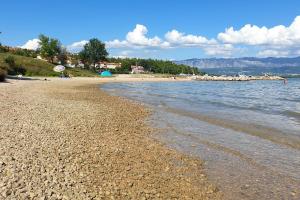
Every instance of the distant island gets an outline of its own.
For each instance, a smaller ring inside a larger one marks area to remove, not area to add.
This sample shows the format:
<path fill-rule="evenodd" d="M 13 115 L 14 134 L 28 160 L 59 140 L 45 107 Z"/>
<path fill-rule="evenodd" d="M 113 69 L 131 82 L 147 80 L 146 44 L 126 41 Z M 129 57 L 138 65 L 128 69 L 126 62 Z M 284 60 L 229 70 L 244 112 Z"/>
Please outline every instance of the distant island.
<path fill-rule="evenodd" d="M 261 75 L 268 74 L 284 76 L 300 76 L 300 57 L 290 58 L 280 58 L 270 57 L 266 58 L 246 57 L 243 58 L 208 58 L 198 59 L 196 58 L 178 61 L 174 61 L 174 63 L 187 65 L 192 67 L 196 67 L 205 72 L 209 74 L 222 75 L 234 75 L 238 74 L 251 75 Z"/>

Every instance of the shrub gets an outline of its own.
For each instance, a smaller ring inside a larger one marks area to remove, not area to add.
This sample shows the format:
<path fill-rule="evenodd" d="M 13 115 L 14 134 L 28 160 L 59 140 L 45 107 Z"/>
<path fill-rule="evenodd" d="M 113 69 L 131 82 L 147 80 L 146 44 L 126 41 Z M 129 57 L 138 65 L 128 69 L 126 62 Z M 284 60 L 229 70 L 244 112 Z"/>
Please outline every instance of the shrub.
<path fill-rule="evenodd" d="M 2 46 L 0 43 L 0 53 L 5 53 L 9 51 L 9 48 L 5 46 Z"/>
<path fill-rule="evenodd" d="M 15 64 L 15 60 L 14 56 L 7 56 L 4 61 L 6 62 L 4 63 L 6 63 L 10 66 L 8 67 L 13 67 L 17 64 Z"/>
<path fill-rule="evenodd" d="M 26 74 L 26 70 L 25 68 L 21 66 L 16 66 L 16 65 L 12 67 L 9 67 L 8 70 L 8 74 L 11 75 L 16 75 L 20 74 L 24 75 Z"/>
<path fill-rule="evenodd" d="M 1 82 L 5 81 L 6 75 L 6 71 L 4 69 L 0 68 L 0 82 Z"/>
<path fill-rule="evenodd" d="M 7 71 L 9 75 L 16 75 L 20 74 L 25 75 L 26 71 L 26 69 L 25 68 L 21 66 L 17 66 L 15 61 L 15 57 L 10 55 L 11 56 L 7 56 L 4 61 L 6 62 L 4 63 L 7 63 L 9 67 Z"/>
<path fill-rule="evenodd" d="M 23 49 L 18 48 L 18 50 L 17 48 L 14 52 L 10 52 L 13 54 L 22 56 L 36 58 L 37 56 L 37 52 L 33 50 Z"/>

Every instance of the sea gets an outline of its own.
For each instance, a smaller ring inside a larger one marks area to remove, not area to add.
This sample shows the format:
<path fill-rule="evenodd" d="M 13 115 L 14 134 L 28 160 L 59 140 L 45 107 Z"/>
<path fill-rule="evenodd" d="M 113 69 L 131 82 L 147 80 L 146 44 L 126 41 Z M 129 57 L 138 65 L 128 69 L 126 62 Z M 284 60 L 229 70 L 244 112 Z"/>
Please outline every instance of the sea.
<path fill-rule="evenodd" d="M 209 180 L 219 188 L 224 194 L 224 199 L 300 199 L 300 78 L 288 79 L 286 84 L 279 80 L 272 81 L 266 80 L 238 82 L 224 81 L 154 82 L 140 82 L 112 83 L 101 85 L 103 89 L 112 95 L 122 96 L 144 104 L 153 110 L 152 114 L 148 121 L 151 125 L 160 130 L 160 134 L 155 134 L 156 139 L 160 140 L 170 147 L 189 155 L 198 157 L 204 161 L 204 168 Z"/>

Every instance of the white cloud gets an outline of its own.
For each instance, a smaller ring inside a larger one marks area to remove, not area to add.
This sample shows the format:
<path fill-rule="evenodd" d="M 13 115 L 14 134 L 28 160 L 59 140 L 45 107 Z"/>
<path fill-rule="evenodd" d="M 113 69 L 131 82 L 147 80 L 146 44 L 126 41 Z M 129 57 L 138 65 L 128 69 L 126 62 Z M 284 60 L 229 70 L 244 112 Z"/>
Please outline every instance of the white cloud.
<path fill-rule="evenodd" d="M 89 43 L 88 42 L 87 40 L 83 40 L 81 41 L 72 43 L 72 44 L 67 46 L 67 50 L 71 52 L 78 52 L 82 50 L 85 44 Z"/>
<path fill-rule="evenodd" d="M 125 51 L 121 51 L 118 55 L 112 57 L 119 58 L 131 58 L 130 54 L 135 52 L 132 51 L 130 50 L 123 50 Z"/>
<path fill-rule="evenodd" d="M 148 32 L 147 28 L 143 25 L 137 24 L 134 30 L 130 32 L 129 31 L 126 37 L 126 40 L 131 44 L 141 46 L 159 46 L 161 42 L 161 39 L 156 36 L 153 38 L 147 38 L 146 35 Z"/>
<path fill-rule="evenodd" d="M 300 56 L 300 50 L 294 49 L 264 49 L 266 50 L 262 50 L 257 53 L 257 56 L 262 57 L 293 57 Z"/>
<path fill-rule="evenodd" d="M 220 55 L 231 56 L 231 51 L 235 48 L 231 45 L 224 44 L 220 44 L 214 39 L 208 39 L 205 37 L 197 35 L 187 34 L 178 31 L 174 29 L 170 31 L 165 34 L 164 40 L 156 36 L 151 38 L 147 37 L 148 30 L 146 26 L 139 24 L 137 24 L 135 28 L 131 31 L 127 33 L 125 40 L 121 40 L 117 39 L 105 42 L 107 48 L 116 49 L 122 48 L 129 49 L 166 49 L 171 48 L 194 47 L 202 48 L 207 55 Z"/>
<path fill-rule="evenodd" d="M 257 55 L 261 57 L 285 57 L 289 55 L 289 51 L 282 51 L 274 50 L 268 49 L 270 50 L 265 50 L 259 51 Z"/>
<path fill-rule="evenodd" d="M 127 33 L 126 40 L 121 40 L 117 39 L 105 42 L 108 48 L 161 48 L 184 47 L 201 47 L 205 45 L 213 45 L 217 44 L 217 41 L 213 39 L 208 39 L 202 36 L 193 35 L 189 34 L 187 35 L 176 30 L 169 31 L 165 35 L 165 40 L 163 40 L 157 36 L 150 38 L 146 37 L 148 30 L 146 26 L 139 24 L 137 24 L 134 30 Z"/>
<path fill-rule="evenodd" d="M 107 41 L 106 44 L 108 48 L 120 48 L 131 47 L 131 48 L 138 47 L 136 48 L 143 47 L 159 47 L 163 45 L 165 45 L 160 38 L 156 36 L 152 38 L 145 37 L 147 36 L 148 30 L 146 26 L 139 24 L 137 24 L 134 30 L 127 33 L 126 38 L 126 40 L 121 41 L 117 39 L 111 41 Z"/>
<path fill-rule="evenodd" d="M 237 30 L 231 27 L 222 32 L 217 35 L 217 39 L 213 38 L 210 39 L 200 35 L 192 34 L 187 34 L 174 29 L 167 32 L 161 38 L 157 36 L 151 37 L 147 36 L 148 30 L 146 26 L 141 24 L 136 24 L 133 30 L 128 32 L 125 37 L 125 39 L 116 39 L 105 42 L 107 48 L 111 50 L 115 49 L 116 51 L 125 50 L 118 54 L 123 57 L 128 55 L 124 52 L 130 52 L 130 56 L 135 56 L 143 54 L 147 55 L 146 50 L 152 51 L 157 50 L 161 51 L 165 49 L 186 48 L 195 48 L 198 50 L 202 50 L 207 56 L 223 56 L 227 57 L 232 56 L 241 56 L 242 51 L 244 51 L 243 57 L 254 53 L 258 56 L 264 57 L 271 56 L 277 57 L 292 56 L 300 56 L 300 16 L 297 16 L 290 25 L 286 26 L 282 25 L 271 27 L 260 26 L 248 24 Z M 67 46 L 67 50 L 73 52 L 79 52 L 88 41 L 83 39 L 82 41 L 76 42 Z M 39 39 L 33 39 L 26 42 L 21 48 L 36 49 L 39 47 Z"/>
<path fill-rule="evenodd" d="M 107 48 L 123 48 L 128 47 L 130 46 L 128 42 L 126 41 L 121 41 L 117 39 L 114 40 L 105 42 Z"/>
<path fill-rule="evenodd" d="M 40 46 L 39 44 L 40 40 L 38 39 L 31 39 L 33 40 L 28 40 L 24 45 L 20 46 L 20 48 L 32 50 L 35 50 L 39 48 Z"/>
<path fill-rule="evenodd" d="M 213 39 L 209 40 L 206 38 L 202 36 L 192 35 L 191 34 L 185 35 L 185 33 L 182 33 L 176 30 L 174 30 L 167 32 L 165 35 L 166 41 L 172 45 L 185 46 L 199 46 L 208 45 L 217 44 L 216 40 Z"/>
<path fill-rule="evenodd" d="M 229 44 L 215 44 L 217 45 L 205 46 L 203 49 L 206 55 L 212 56 L 216 56 L 231 57 L 232 55 L 236 50 L 233 45 Z"/>
<path fill-rule="evenodd" d="M 248 24 L 243 27 L 239 30 L 235 30 L 231 27 L 225 30 L 225 32 L 218 34 L 218 39 L 224 43 L 237 44 L 254 45 L 277 46 L 291 46 L 300 45 L 300 16 L 297 16 L 292 23 L 288 27 L 281 25 L 275 26 L 271 28 L 264 27 L 259 27 L 255 25 Z"/>

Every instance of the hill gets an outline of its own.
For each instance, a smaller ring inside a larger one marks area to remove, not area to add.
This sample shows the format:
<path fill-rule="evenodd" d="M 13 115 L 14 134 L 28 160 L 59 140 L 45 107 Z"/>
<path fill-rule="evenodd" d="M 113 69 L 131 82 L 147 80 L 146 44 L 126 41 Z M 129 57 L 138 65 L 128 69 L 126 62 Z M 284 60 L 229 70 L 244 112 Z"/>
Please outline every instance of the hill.
<path fill-rule="evenodd" d="M 290 58 L 275 58 L 271 57 L 267 58 L 246 57 L 242 58 L 219 58 L 197 59 L 190 59 L 179 61 L 174 62 L 178 64 L 183 64 L 198 68 L 208 73 L 219 74 L 225 74 L 229 75 L 241 73 L 249 75 L 260 75 L 266 73 L 274 74 L 279 75 L 289 75 L 300 74 L 300 57 Z"/>
<path fill-rule="evenodd" d="M 9 56 L 13 56 L 15 59 L 16 66 L 17 66 L 21 67 L 25 69 L 25 75 L 28 76 L 57 76 L 60 74 L 58 73 L 53 71 L 53 69 L 54 65 L 45 61 L 29 57 L 22 56 L 10 54 L 11 53 L 0 53 L 0 67 L 4 68 L 8 68 L 8 66 L 5 61 L 5 59 Z M 96 76 L 96 73 L 91 72 L 91 71 L 78 68 L 74 69 L 75 68 L 67 68 L 66 71 L 67 74 L 70 74 L 74 76 Z"/>

